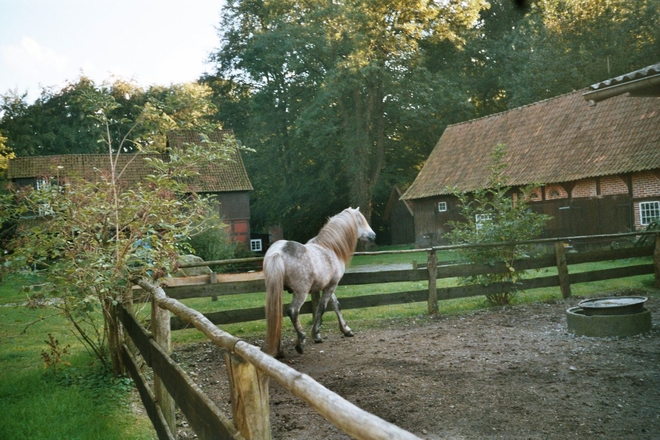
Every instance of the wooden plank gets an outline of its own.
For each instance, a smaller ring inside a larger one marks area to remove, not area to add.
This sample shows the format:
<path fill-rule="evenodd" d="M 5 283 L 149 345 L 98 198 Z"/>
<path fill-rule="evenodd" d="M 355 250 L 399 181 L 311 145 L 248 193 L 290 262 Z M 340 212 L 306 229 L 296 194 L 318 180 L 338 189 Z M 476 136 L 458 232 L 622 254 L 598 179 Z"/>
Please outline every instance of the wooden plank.
<path fill-rule="evenodd" d="M 466 277 L 491 273 L 507 273 L 510 269 L 503 263 L 495 263 L 494 265 L 484 264 L 460 264 L 441 266 L 438 267 L 437 274 L 437 279 L 457 277 Z M 514 261 L 513 266 L 516 270 L 520 271 L 534 269 L 538 269 L 555 266 L 555 260 L 553 256 L 545 256 L 540 258 L 528 259 L 520 259 Z"/>
<path fill-rule="evenodd" d="M 255 279 L 250 281 L 220 282 L 213 284 L 191 285 L 183 285 L 171 287 L 164 287 L 166 294 L 171 298 L 180 299 L 200 297 L 209 297 L 244 293 L 265 292 L 265 284 L 264 280 Z"/>
<path fill-rule="evenodd" d="M 229 352 L 225 352 L 225 356 L 232 397 L 232 413 L 238 431 L 248 440 L 269 440 L 271 436 L 271 427 L 270 420 L 268 376 L 256 369 L 254 365 Z"/>
<path fill-rule="evenodd" d="M 423 281 L 428 279 L 428 272 L 426 268 L 421 269 L 397 270 L 378 272 L 346 272 L 338 284 L 342 285 L 354 285 L 395 282 L 418 281 Z"/>
<path fill-rule="evenodd" d="M 119 318 L 125 330 L 139 351 L 148 366 L 151 366 L 150 351 L 150 345 L 151 335 L 136 319 L 132 314 L 127 311 L 119 304 L 117 308 Z"/>
<path fill-rule="evenodd" d="M 168 355 L 155 341 L 151 346 L 152 350 L 153 367 L 154 373 L 159 375 L 167 389 L 174 398 L 185 417 L 199 438 L 204 440 L 211 439 L 239 439 L 243 438 L 230 421 L 175 362 Z"/>
<path fill-rule="evenodd" d="M 122 348 L 121 353 L 123 362 L 136 387 L 141 398 L 142 402 L 156 432 L 159 440 L 175 440 L 176 438 L 172 433 L 166 421 L 160 408 L 156 403 L 156 398 L 152 391 L 149 387 L 146 379 L 142 374 L 135 360 L 126 344 L 122 344 Z"/>
<path fill-rule="evenodd" d="M 613 260 L 635 258 L 649 256 L 653 255 L 653 246 L 646 246 L 648 247 L 627 248 L 623 249 L 603 250 L 580 253 L 566 253 L 567 264 L 575 264 Z"/>
<path fill-rule="evenodd" d="M 616 268 L 594 271 L 570 274 L 572 283 L 581 283 L 628 277 L 641 275 L 652 274 L 654 273 L 654 264 L 647 264 L 643 265 L 639 265 Z"/>

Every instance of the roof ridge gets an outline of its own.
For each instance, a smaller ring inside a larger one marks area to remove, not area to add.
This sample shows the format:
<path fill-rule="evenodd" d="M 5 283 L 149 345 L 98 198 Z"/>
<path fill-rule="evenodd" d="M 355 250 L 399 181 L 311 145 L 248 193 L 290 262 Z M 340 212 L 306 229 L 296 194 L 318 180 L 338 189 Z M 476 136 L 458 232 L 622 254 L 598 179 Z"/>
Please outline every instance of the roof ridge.
<path fill-rule="evenodd" d="M 445 129 L 450 127 L 457 126 L 464 124 L 476 122 L 487 118 L 491 118 L 503 115 L 511 112 L 515 110 L 519 110 L 524 108 L 531 107 L 568 96 L 590 89 L 587 87 L 585 88 L 579 89 L 559 95 L 547 98 L 543 100 L 527 104 L 487 115 L 472 119 L 447 125 Z"/>

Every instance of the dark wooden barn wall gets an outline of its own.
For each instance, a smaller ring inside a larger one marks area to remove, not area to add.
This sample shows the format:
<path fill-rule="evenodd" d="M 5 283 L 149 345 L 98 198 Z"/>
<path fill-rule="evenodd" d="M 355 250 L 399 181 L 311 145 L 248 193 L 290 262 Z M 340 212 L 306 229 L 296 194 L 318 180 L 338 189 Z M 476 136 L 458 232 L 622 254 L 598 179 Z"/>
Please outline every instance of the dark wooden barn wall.
<path fill-rule="evenodd" d="M 390 222 L 391 232 L 391 244 L 395 245 L 400 244 L 409 244 L 415 242 L 414 223 L 413 217 L 403 201 L 397 201 L 393 206 L 390 214 L 391 224 Z"/>
<path fill-rule="evenodd" d="M 628 195 L 607 196 L 549 200 L 534 202 L 530 205 L 534 211 L 544 213 L 552 217 L 547 225 L 544 237 L 555 237 L 589 235 L 629 232 L 634 230 L 632 198 Z M 435 197 L 431 198 L 414 200 L 414 209 L 415 243 L 417 247 L 426 247 L 436 245 L 448 244 L 444 236 L 450 229 L 446 222 L 453 221 L 461 221 L 457 198 L 451 197 Z M 438 212 L 438 204 L 441 200 L 447 202 L 448 210 L 444 212 Z"/>

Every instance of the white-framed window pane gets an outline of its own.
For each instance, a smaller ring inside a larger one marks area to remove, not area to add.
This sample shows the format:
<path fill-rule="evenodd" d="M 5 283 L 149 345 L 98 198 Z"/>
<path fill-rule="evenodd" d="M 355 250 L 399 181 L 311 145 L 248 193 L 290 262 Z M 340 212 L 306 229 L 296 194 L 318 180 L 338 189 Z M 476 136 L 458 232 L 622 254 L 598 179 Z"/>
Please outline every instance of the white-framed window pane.
<path fill-rule="evenodd" d="M 438 202 L 438 211 L 441 212 L 446 212 L 447 210 L 447 202 Z"/>
<path fill-rule="evenodd" d="M 250 242 L 250 250 L 254 252 L 258 252 L 262 251 L 262 240 L 260 239 L 251 239 Z"/>
<path fill-rule="evenodd" d="M 54 212 L 50 204 L 49 203 L 45 203 L 40 205 L 39 204 L 38 210 L 39 216 L 41 216 L 52 215 Z"/>
<path fill-rule="evenodd" d="M 44 190 L 48 188 L 49 183 L 47 179 L 43 178 L 40 178 L 36 180 L 36 189 L 39 190 Z"/>
<path fill-rule="evenodd" d="M 476 230 L 480 230 L 485 222 L 492 221 L 492 214 L 476 214 L 475 217 L 475 222 Z"/>
<path fill-rule="evenodd" d="M 660 201 L 655 201 L 651 202 L 640 202 L 639 207 L 640 217 L 640 221 L 641 225 L 647 225 L 656 220 L 660 220 Z"/>

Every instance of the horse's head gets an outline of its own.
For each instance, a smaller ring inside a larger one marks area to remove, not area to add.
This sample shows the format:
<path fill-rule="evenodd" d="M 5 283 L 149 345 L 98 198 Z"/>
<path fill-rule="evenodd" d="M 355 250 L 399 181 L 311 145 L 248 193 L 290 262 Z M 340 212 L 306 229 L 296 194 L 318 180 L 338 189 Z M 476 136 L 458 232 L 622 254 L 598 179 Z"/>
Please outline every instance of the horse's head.
<path fill-rule="evenodd" d="M 359 207 L 355 209 L 348 208 L 354 216 L 355 218 L 358 229 L 358 240 L 365 242 L 371 242 L 375 240 L 376 236 L 374 232 L 371 228 L 363 214 L 360 212 Z"/>

